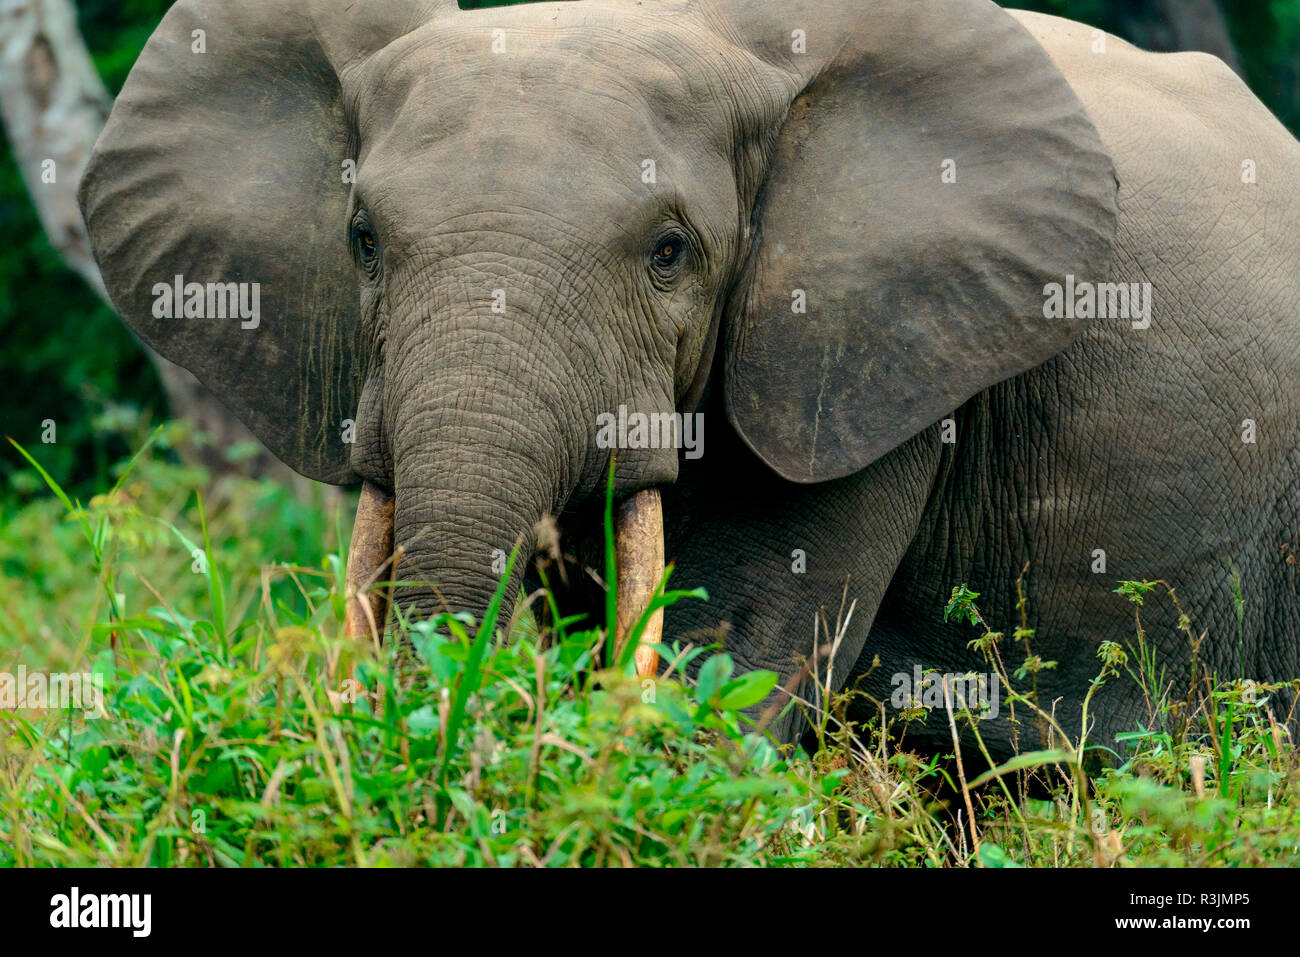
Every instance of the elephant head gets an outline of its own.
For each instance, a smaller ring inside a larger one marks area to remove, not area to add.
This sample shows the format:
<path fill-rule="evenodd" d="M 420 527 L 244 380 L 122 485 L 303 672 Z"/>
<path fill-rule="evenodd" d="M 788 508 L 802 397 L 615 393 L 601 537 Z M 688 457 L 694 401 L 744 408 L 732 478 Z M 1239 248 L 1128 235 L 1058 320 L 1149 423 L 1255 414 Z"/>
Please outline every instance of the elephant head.
<path fill-rule="evenodd" d="M 81 197 L 97 258 L 116 306 L 143 340 L 199 376 L 282 460 L 309 477 L 336 484 L 362 480 L 394 493 L 393 528 L 409 576 L 427 578 L 450 607 L 481 607 L 496 585 L 491 560 L 546 514 L 573 507 L 602 490 L 611 451 L 595 439 L 601 413 L 691 411 L 712 380 L 730 424 L 761 459 L 790 482 L 816 483 L 855 473 L 988 386 L 1042 362 L 1070 344 L 1083 322 L 1043 317 L 1042 286 L 1068 274 L 1101 275 L 1109 266 L 1117 193 L 1112 163 L 1069 85 L 1027 32 L 989 0 L 577 2 L 467 11 L 437 0 L 182 0 L 167 14 L 130 75 L 88 167 Z M 619 449 L 614 490 L 620 498 L 677 478 L 676 449 Z"/>

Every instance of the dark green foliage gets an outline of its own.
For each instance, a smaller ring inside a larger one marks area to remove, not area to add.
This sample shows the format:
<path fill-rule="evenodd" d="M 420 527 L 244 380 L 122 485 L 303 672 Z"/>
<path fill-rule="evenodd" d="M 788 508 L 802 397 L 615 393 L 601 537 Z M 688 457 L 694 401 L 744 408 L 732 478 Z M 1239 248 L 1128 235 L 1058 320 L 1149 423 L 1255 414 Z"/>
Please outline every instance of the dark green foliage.
<path fill-rule="evenodd" d="M 1220 6 L 1225 12 L 1233 40 L 1239 51 L 1248 84 L 1294 134 L 1300 132 L 1300 3 L 1293 0 L 1220 0 Z"/>
<path fill-rule="evenodd" d="M 127 451 L 114 424 L 144 416 L 158 418 L 166 404 L 152 367 L 129 331 L 78 277 L 65 267 L 45 236 L 6 140 L 0 154 L 0 233 L 8 239 L 0 256 L 0 381 L 0 430 L 30 447 L 42 449 L 44 464 L 73 492 L 87 496 L 92 489 L 110 483 L 108 468 Z M 170 4 L 165 0 L 85 0 L 77 5 L 83 34 L 110 92 L 116 94 L 144 43 Z M 8 451 L 0 455 L 0 507 L 41 487 L 32 469 L 19 470 L 22 463 Z M 57 442 L 41 444 L 42 422 L 49 419 L 57 426 Z"/>

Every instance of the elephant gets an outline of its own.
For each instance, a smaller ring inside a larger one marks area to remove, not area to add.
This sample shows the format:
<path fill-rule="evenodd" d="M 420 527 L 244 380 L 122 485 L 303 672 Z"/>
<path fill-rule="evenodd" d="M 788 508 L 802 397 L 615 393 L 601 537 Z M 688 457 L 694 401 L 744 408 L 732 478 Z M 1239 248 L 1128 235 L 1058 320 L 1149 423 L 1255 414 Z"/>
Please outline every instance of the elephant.
<path fill-rule="evenodd" d="M 538 550 L 542 517 L 554 516 L 566 541 L 599 543 L 608 482 L 619 505 L 618 534 L 673 562 L 673 586 L 705 586 L 709 599 L 678 601 L 662 619 L 664 642 L 719 638 L 740 669 L 770 669 L 797 685 L 823 613 L 838 639 L 819 679 L 889 702 L 898 674 L 986 671 L 972 627 L 943 618 L 954 585 L 969 585 L 990 628 L 1032 627 L 1043 702 L 1077 716 L 1103 642 L 1134 639 L 1134 606 L 1115 591 L 1118 580 L 1161 579 L 1175 587 L 1182 612 L 1153 594 L 1141 610 L 1147 642 L 1173 670 L 1189 661 L 1188 632 L 1206 636 L 1199 657 L 1220 674 L 1276 680 L 1300 675 L 1300 484 L 1300 145 L 1219 59 L 1199 53 L 1150 54 L 1084 25 L 978 0 L 580 0 L 461 11 L 447 0 L 181 0 L 166 15 L 133 68 L 88 164 L 79 192 L 94 251 L 115 306 L 140 339 L 198 376 L 283 461 L 313 480 L 364 486 L 356 540 L 402 550 L 402 607 L 418 617 L 442 608 L 481 611 L 496 591 L 501 552 Z M 1107 744 L 1145 714 L 1138 685 L 1121 675 L 1096 698 L 1092 739 Z M 1010 754 L 1014 730 L 1004 714 L 987 722 L 991 755 Z M 593 592 L 574 587 L 564 600 L 604 621 Z M 804 720 L 788 707 L 770 730 L 793 741 Z M 946 720 L 916 733 L 920 746 L 948 747 Z M 533 583 L 532 571 L 511 575 L 507 602 Z M 654 584 L 654 557 L 627 573 Z M 640 428 L 650 415 L 665 425 L 656 442 Z"/>

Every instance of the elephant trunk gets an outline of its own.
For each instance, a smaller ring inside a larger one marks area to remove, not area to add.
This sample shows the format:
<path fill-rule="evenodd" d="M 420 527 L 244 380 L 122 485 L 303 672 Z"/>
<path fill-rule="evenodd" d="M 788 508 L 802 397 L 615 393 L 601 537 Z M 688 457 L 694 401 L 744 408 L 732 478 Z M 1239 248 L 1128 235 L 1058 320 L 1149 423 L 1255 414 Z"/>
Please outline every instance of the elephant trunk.
<path fill-rule="evenodd" d="M 394 578 L 400 555 L 394 552 L 393 497 L 368 481 L 363 487 L 357 509 L 347 567 L 347 634 L 353 638 L 379 637 L 390 597 L 381 580 Z M 623 500 L 615 511 L 615 550 L 618 576 L 616 645 L 620 648 L 648 607 L 664 572 L 664 542 L 661 498 L 657 489 L 644 489 Z M 651 614 L 642 632 L 634 658 L 638 675 L 654 675 L 658 669 L 658 654 L 654 647 L 662 638 L 663 612 L 661 608 Z"/>
<path fill-rule="evenodd" d="M 517 402 L 493 402 L 491 412 L 462 393 L 451 401 L 406 412 L 406 439 L 399 438 L 394 459 L 394 543 L 403 550 L 403 578 L 421 583 L 402 596 L 403 607 L 422 615 L 438 610 L 483 612 L 494 594 L 513 548 L 521 552 L 505 594 L 506 609 L 514 600 L 523 567 L 535 544 L 535 527 L 544 514 L 558 514 L 573 486 L 572 471 L 557 446 L 564 444 L 547 428 L 538 408 L 525 409 Z M 514 407 L 515 415 L 494 411 Z"/>
<path fill-rule="evenodd" d="M 349 568 L 349 594 L 362 593 L 392 549 L 401 551 L 398 579 L 418 583 L 397 596 L 406 612 L 423 616 L 443 609 L 481 614 L 497 588 L 512 548 L 521 552 L 504 597 L 507 611 L 513 602 L 542 517 L 600 493 L 611 453 L 596 441 L 598 416 L 621 401 L 657 408 L 657 401 L 621 400 L 607 393 L 615 375 L 603 365 L 611 351 L 588 339 L 590 324 L 575 319 L 553 334 L 539 337 L 540 318 L 556 311 L 557 291 L 515 282 L 511 309 L 504 313 L 472 309 L 441 319 L 473 297 L 469 289 L 437 288 L 423 306 L 424 322 L 401 328 L 402 339 L 389 339 L 381 415 L 392 468 L 392 504 L 374 487 L 362 493 Z M 637 622 L 663 576 L 663 526 L 658 494 L 651 486 L 675 475 L 676 453 L 670 449 L 619 456 L 616 551 L 619 568 L 619 632 L 626 635 Z M 352 634 L 371 634 L 367 612 L 382 611 L 372 590 L 370 599 L 354 600 L 348 628 Z M 657 644 L 660 614 L 648 621 L 645 636 Z M 654 668 L 647 651 L 638 659 L 643 671 Z"/>

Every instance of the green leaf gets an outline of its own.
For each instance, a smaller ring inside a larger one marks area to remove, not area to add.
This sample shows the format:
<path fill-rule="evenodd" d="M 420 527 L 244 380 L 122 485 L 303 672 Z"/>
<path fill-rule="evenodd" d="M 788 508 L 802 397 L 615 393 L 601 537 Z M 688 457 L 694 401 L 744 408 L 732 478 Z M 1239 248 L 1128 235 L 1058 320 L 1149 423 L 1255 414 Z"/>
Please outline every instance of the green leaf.
<path fill-rule="evenodd" d="M 779 677 L 776 673 L 768 670 L 757 670 L 746 673 L 724 685 L 719 693 L 718 707 L 723 710 L 741 710 L 761 702 L 775 686 Z"/>
<path fill-rule="evenodd" d="M 210 540 L 201 492 L 195 490 L 204 544 L 206 576 L 209 588 L 209 596 L 212 609 L 214 626 L 223 651 L 223 659 L 228 653 L 224 592 Z"/>
<path fill-rule="evenodd" d="M 445 787 L 446 778 L 449 768 L 459 752 L 459 739 L 467 702 L 470 695 L 479 690 L 483 675 L 481 667 L 488 646 L 491 642 L 501 604 L 512 575 L 513 567 L 520 548 L 515 545 L 510 555 L 504 572 L 486 611 L 471 648 L 464 672 L 458 684 L 448 720 L 447 735 L 443 760 L 439 775 L 440 787 Z M 459 627 L 458 623 L 449 618 L 449 626 Z"/>
<path fill-rule="evenodd" d="M 1015 863 L 1001 846 L 991 843 L 985 842 L 980 844 L 978 856 L 980 863 L 987 868 L 1018 868 L 1021 866 Z"/>
<path fill-rule="evenodd" d="M 603 522 L 605 555 L 605 584 L 606 644 L 604 660 L 607 665 L 612 665 L 614 661 L 615 638 L 617 625 L 617 569 L 614 538 L 613 503 L 615 460 L 611 453 L 609 464 Z"/>
<path fill-rule="evenodd" d="M 972 781 L 969 786 L 972 790 L 996 778 L 1018 770 L 1048 765 L 1063 764 L 1075 764 L 1075 758 L 1072 753 L 1061 750 L 1040 750 L 1017 755 L 1002 765 L 985 772 Z"/>
<path fill-rule="evenodd" d="M 698 676 L 695 697 L 696 701 L 703 703 L 709 702 L 731 675 L 734 669 L 734 663 L 730 656 L 725 653 L 718 653 L 707 660 L 701 668 Z"/>

